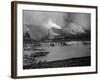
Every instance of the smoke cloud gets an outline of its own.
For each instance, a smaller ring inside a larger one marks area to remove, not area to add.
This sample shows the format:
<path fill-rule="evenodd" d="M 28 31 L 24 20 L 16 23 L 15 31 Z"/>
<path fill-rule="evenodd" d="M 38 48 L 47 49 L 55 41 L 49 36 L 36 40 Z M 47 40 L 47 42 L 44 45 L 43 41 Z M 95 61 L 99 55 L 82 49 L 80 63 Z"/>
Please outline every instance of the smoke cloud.
<path fill-rule="evenodd" d="M 90 30 L 90 21 L 91 15 L 87 13 L 71 13 L 65 12 L 67 13 L 63 12 L 51 12 L 47 11 L 49 12 L 45 11 L 32 11 L 24 10 L 23 13 L 23 20 L 24 28 L 24 32 L 29 31 L 30 31 L 32 38 L 39 39 L 44 36 L 48 33 L 48 25 L 49 27 L 51 26 L 52 28 L 52 25 L 49 24 L 49 26 L 48 23 L 51 19 L 51 22 L 59 26 L 67 33 L 72 33 L 73 30 L 75 33 L 80 32 L 84 32 L 84 29 L 89 30 Z M 25 26 L 26 25 L 28 26 Z"/>

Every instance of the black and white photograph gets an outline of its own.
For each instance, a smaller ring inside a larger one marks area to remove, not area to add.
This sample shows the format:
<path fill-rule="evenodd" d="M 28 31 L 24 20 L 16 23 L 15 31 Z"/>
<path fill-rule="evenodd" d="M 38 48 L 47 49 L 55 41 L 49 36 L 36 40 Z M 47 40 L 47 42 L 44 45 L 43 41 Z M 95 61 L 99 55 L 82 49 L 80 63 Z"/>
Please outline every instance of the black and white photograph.
<path fill-rule="evenodd" d="M 92 6 L 86 5 L 88 6 L 80 5 L 60 4 L 45 3 L 27 2 L 14 1 L 13 3 L 12 1 L 12 16 L 11 20 L 12 24 L 12 28 L 11 32 L 12 36 L 12 46 L 11 63 L 12 69 L 11 67 L 12 77 L 15 78 L 38 77 L 54 76 L 58 76 L 80 74 L 88 74 L 97 73 L 97 8 L 96 6 Z"/>
<path fill-rule="evenodd" d="M 51 68 L 64 67 L 68 67 L 91 66 L 91 21 L 90 23 L 91 18 L 91 14 L 87 13 L 83 13 L 65 12 L 59 12 L 45 11 L 23 10 L 23 69 L 27 69 L 46 68 Z"/>

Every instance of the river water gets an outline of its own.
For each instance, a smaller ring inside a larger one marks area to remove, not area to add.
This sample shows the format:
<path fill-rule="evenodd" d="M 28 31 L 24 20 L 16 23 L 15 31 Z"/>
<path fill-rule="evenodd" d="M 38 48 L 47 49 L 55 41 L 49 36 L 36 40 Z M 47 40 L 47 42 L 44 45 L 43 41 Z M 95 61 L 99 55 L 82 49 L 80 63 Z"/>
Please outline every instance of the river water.
<path fill-rule="evenodd" d="M 85 45 L 81 43 L 84 43 L 82 41 L 78 42 L 80 41 L 71 41 L 73 42 L 68 42 L 66 43 L 71 45 L 64 46 L 58 45 L 60 44 L 55 44 L 55 46 L 52 46 L 54 47 L 48 45 L 48 43 L 43 43 L 42 46 L 38 47 L 44 49 L 47 51 L 49 51 L 49 54 L 45 55 L 46 56 L 37 57 L 36 60 L 37 62 L 42 61 L 51 61 L 60 60 L 73 58 L 78 57 L 90 56 L 90 50 L 91 52 L 90 48 L 90 44 Z M 30 50 L 32 51 L 26 51 L 25 49 L 24 54 L 30 55 L 35 53 L 33 52 L 35 51 Z M 90 41 L 86 42 L 89 43 L 89 42 Z"/>

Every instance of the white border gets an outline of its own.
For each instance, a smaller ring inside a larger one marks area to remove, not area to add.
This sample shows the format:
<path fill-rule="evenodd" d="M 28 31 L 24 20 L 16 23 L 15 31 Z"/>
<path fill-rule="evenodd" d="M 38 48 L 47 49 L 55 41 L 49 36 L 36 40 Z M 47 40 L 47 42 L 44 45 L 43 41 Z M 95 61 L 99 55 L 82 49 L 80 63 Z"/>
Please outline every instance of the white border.
<path fill-rule="evenodd" d="M 37 5 L 33 5 L 21 4 L 17 4 L 17 76 L 27 76 L 44 75 L 57 74 L 70 73 L 91 72 L 96 71 L 96 58 L 95 60 L 96 56 L 96 43 L 95 45 L 96 41 L 96 15 L 95 17 L 96 13 L 95 15 L 96 10 L 95 9 L 87 8 L 83 8 L 67 7 L 63 7 L 53 6 Z M 22 63 L 23 59 L 23 43 L 22 45 L 23 41 L 22 37 L 23 35 L 23 23 L 22 18 L 23 20 L 22 12 L 23 8 L 25 10 L 39 10 L 50 11 L 54 11 L 69 12 L 76 12 L 87 13 L 91 13 L 91 36 L 92 34 L 91 39 L 91 66 L 87 67 L 75 67 L 67 68 L 69 67 L 65 68 L 58 68 L 42 69 L 35 69 L 23 70 L 23 61 Z"/>

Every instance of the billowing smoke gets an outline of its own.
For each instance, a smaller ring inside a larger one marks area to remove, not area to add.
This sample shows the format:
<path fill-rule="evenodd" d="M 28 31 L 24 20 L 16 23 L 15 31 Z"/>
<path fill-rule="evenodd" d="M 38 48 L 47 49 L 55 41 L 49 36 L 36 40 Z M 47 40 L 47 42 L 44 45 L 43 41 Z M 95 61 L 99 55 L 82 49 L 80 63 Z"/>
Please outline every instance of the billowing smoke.
<path fill-rule="evenodd" d="M 84 13 L 71 13 L 65 12 L 67 13 L 63 12 L 51 12 L 47 11 L 49 12 L 45 11 L 23 11 L 23 24 L 26 25 L 27 25 L 27 27 L 23 26 L 25 27 L 24 30 L 25 28 L 24 32 L 25 31 L 29 30 L 31 34 L 32 38 L 36 39 L 40 39 L 41 38 L 47 34 L 48 34 L 48 29 L 51 29 L 51 33 L 55 34 L 59 34 L 55 32 L 57 31 L 56 30 L 52 30 L 52 28 L 59 29 L 65 30 L 63 31 L 66 33 L 74 34 L 79 33 L 85 33 L 84 29 L 89 30 L 90 30 L 90 14 Z"/>
<path fill-rule="evenodd" d="M 75 24 L 80 26 L 85 29 L 90 30 L 90 25 L 91 27 L 90 22 L 91 15 L 90 14 L 82 13 L 72 13 L 70 14 L 71 16 L 72 23 L 73 21 Z"/>
<path fill-rule="evenodd" d="M 50 28 L 54 27 L 58 28 L 56 27 L 60 28 L 65 26 L 66 22 L 65 20 L 68 16 L 68 14 L 67 13 L 63 13 L 59 12 L 60 13 L 56 12 L 50 12 L 36 11 L 24 11 L 23 14 L 23 18 L 24 24 L 30 25 L 28 27 L 30 30 L 32 38 L 38 39 L 46 35 L 47 33 L 48 35 L 48 27 L 50 30 Z"/>

